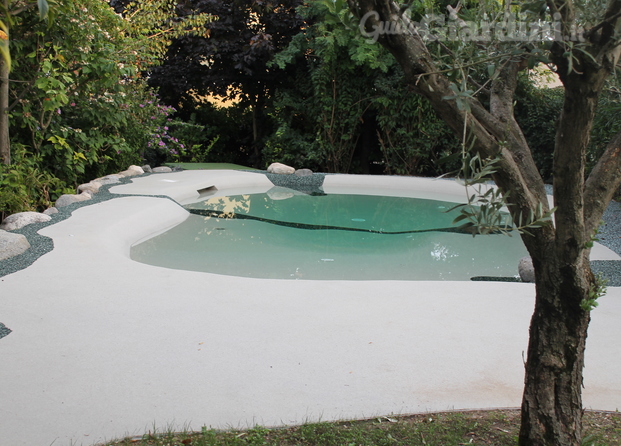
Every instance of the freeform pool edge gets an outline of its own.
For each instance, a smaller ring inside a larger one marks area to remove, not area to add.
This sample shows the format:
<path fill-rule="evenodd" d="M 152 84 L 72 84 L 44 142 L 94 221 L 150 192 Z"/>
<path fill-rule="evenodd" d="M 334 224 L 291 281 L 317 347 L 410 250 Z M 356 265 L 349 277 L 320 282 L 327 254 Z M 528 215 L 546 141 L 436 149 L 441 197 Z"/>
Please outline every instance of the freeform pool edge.
<path fill-rule="evenodd" d="M 162 198 L 173 200 L 165 195 L 151 195 L 110 193 L 109 188 L 123 184 L 131 183 L 133 178 L 139 178 L 157 174 L 146 173 L 138 176 L 122 178 L 119 182 L 102 186 L 97 194 L 93 195 L 90 200 L 75 203 L 58 209 L 58 213 L 51 215 L 51 219 L 47 222 L 34 223 L 12 232 L 24 235 L 32 247 L 20 255 L 0 261 L 0 278 L 26 268 L 43 255 L 53 250 L 53 241 L 48 237 L 43 236 L 37 233 L 43 228 L 69 218 L 73 211 L 82 207 L 116 198 L 132 196 L 140 196 Z M 604 223 L 600 228 L 598 235 L 598 242 L 621 256 L 621 203 L 612 201 L 608 207 L 603 218 Z M 592 266 L 596 273 L 601 271 L 609 280 L 609 286 L 621 286 L 621 261 L 592 261 Z M 250 171 L 254 173 L 267 173 L 263 171 Z"/>
<path fill-rule="evenodd" d="M 138 176 L 122 178 L 119 182 L 102 186 L 97 194 L 93 195 L 90 200 L 75 203 L 58 209 L 58 213 L 51 215 L 51 219 L 47 222 L 34 223 L 12 232 L 24 235 L 32 247 L 18 256 L 0 261 L 0 278 L 26 268 L 31 265 L 40 257 L 54 249 L 53 239 L 38 234 L 38 231 L 45 227 L 67 219 L 72 215 L 73 211 L 82 207 L 122 197 L 137 196 L 164 198 L 175 201 L 165 195 L 119 194 L 109 192 L 109 188 L 123 184 L 131 183 L 133 179 L 159 174 L 146 173 Z M 603 219 L 604 223 L 600 228 L 598 235 L 599 242 L 621 256 L 621 203 L 611 202 L 604 215 Z M 600 260 L 591 262 L 592 269 L 596 274 L 600 273 L 607 281 L 608 286 L 621 286 L 621 260 Z M 486 281 L 516 281 L 516 278 L 486 277 L 476 277 L 471 280 Z M 0 339 L 11 333 L 10 329 L 0 322 Z M 268 175 L 265 171 L 248 171 L 255 173 L 262 173 Z"/>

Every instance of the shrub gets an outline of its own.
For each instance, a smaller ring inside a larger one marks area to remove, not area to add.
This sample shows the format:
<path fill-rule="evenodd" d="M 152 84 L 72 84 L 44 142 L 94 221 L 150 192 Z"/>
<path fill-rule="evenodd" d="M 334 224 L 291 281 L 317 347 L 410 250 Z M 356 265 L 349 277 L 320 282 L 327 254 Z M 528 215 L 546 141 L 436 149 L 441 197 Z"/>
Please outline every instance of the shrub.
<path fill-rule="evenodd" d="M 534 160 L 544 180 L 551 181 L 553 172 L 553 155 L 555 143 L 556 123 L 561 111 L 563 102 L 563 88 L 538 88 L 524 78 L 519 85 L 516 95 L 515 117 L 521 127 L 530 147 Z"/>
<path fill-rule="evenodd" d="M 20 145 L 13 145 L 13 164 L 9 165 L 0 164 L 0 221 L 10 214 L 26 211 L 36 211 L 40 212 L 51 206 L 53 201 L 64 193 L 72 193 L 72 189 L 67 188 L 63 182 L 49 173 L 38 168 L 40 161 L 39 157 L 28 154 L 24 146 Z"/>

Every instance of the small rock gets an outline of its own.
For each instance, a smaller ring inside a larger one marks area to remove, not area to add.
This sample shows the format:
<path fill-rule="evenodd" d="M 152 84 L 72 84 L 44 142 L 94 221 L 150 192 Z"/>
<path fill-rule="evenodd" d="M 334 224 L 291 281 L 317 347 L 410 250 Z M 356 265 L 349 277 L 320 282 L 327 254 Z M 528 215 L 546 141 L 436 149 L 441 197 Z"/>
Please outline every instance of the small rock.
<path fill-rule="evenodd" d="M 59 212 L 57 208 L 55 207 L 51 207 L 47 209 L 43 212 L 43 214 L 51 216 L 51 215 L 56 214 Z"/>
<path fill-rule="evenodd" d="M 152 172 L 155 173 L 167 173 L 172 172 L 172 169 L 170 167 L 166 166 L 160 166 L 152 169 Z"/>
<path fill-rule="evenodd" d="M 80 185 L 77 189 L 78 194 L 82 193 L 83 192 L 88 192 L 91 196 L 97 193 L 102 185 L 100 182 L 94 180 L 94 181 Z"/>
<path fill-rule="evenodd" d="M 113 175 L 108 175 L 104 177 L 96 179 L 95 181 L 99 182 L 102 186 L 105 185 L 119 183 L 121 178 L 119 175 Z"/>
<path fill-rule="evenodd" d="M 288 166 L 281 163 L 273 163 L 268 167 L 267 172 L 270 173 L 287 175 L 294 174 L 295 170 L 293 167 Z"/>
<path fill-rule="evenodd" d="M 309 169 L 303 168 L 305 169 L 299 169 L 295 170 L 294 174 L 297 176 L 302 177 L 311 176 L 313 175 L 313 171 Z"/>
<path fill-rule="evenodd" d="M 75 203 L 89 200 L 93 197 L 86 191 L 78 195 L 67 194 L 60 196 L 54 205 L 58 208 L 66 206 Z"/>
<path fill-rule="evenodd" d="M 119 173 L 118 175 L 122 177 L 130 177 L 144 174 L 144 170 L 140 167 L 139 166 L 131 165 L 128 169 L 124 171 Z"/>
<path fill-rule="evenodd" d="M 518 270 L 520 277 L 523 282 L 534 283 L 535 281 L 535 272 L 532 261 L 531 257 L 525 257 L 519 260 Z"/>
<path fill-rule="evenodd" d="M 152 173 L 153 171 L 150 165 L 145 165 L 141 167 L 145 173 Z"/>
<path fill-rule="evenodd" d="M 11 257 L 21 254 L 30 248 L 30 244 L 24 235 L 20 234 L 16 234 L 7 232 L 3 230 L 0 230 L 0 260 L 4 260 Z"/>
<path fill-rule="evenodd" d="M 29 224 L 41 222 L 46 222 L 52 219 L 51 217 L 42 213 L 32 212 L 22 212 L 10 215 L 6 218 L 3 221 L 0 225 L 0 229 L 7 231 L 11 231 L 19 229 Z"/>

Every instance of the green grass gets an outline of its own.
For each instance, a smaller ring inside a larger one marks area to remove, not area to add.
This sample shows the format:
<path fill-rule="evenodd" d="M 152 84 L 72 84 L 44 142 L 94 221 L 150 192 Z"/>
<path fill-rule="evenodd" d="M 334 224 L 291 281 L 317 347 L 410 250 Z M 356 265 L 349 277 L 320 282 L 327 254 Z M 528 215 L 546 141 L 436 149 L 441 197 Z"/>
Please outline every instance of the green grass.
<path fill-rule="evenodd" d="M 215 170 L 219 169 L 234 170 L 258 170 L 256 169 L 240 165 L 228 163 L 166 163 L 167 166 L 172 167 L 178 167 L 187 170 Z"/>
<path fill-rule="evenodd" d="M 519 427 L 519 410 L 496 410 L 488 411 L 456 412 L 396 417 L 381 417 L 359 421 L 311 423 L 293 427 L 269 429 L 261 427 L 245 430 L 218 431 L 206 428 L 194 433 L 151 432 L 140 438 L 132 438 L 106 443 L 106 446 L 256 446 L 264 445 L 299 446 L 321 445 L 326 446 L 425 446 L 476 445 L 516 446 Z M 594 446 L 621 446 L 621 413 L 585 412 L 583 423 L 584 427 L 584 444 Z"/>

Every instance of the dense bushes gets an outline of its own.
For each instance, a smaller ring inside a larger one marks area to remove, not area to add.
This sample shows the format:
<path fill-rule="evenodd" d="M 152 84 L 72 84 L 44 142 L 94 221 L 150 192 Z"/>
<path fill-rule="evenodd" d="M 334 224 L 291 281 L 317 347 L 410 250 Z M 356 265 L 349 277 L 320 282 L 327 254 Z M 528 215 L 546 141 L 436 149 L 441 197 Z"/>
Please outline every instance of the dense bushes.
<path fill-rule="evenodd" d="M 516 118 L 521 127 L 528 142 L 535 161 L 544 180 L 551 183 L 553 176 L 553 155 L 556 130 L 556 122 L 563 106 L 564 93 L 562 88 L 538 88 L 528 78 L 522 78 L 517 91 L 515 112 Z M 601 156 L 607 145 L 621 129 L 621 122 L 618 118 L 621 107 L 621 94 L 618 89 L 611 85 L 604 93 L 600 99 L 591 134 L 591 139 L 587 152 L 587 173 L 593 168 L 594 164 Z"/>
<path fill-rule="evenodd" d="M 516 93 L 516 102 L 515 113 L 516 119 L 520 125 L 528 142 L 534 159 L 544 180 L 550 183 L 553 173 L 553 155 L 555 144 L 556 122 L 562 108 L 563 100 L 563 88 L 536 88 L 528 78 L 523 78 Z"/>
<path fill-rule="evenodd" d="M 344 26 L 352 19 L 342 2 L 313 2 L 298 10 L 308 23 L 273 60 L 267 71 L 280 73 L 260 111 L 255 114 L 247 99 L 227 108 L 207 103 L 188 93 L 186 102 L 166 107 L 146 84 L 142 74 L 163 50 L 160 41 L 154 51 L 144 33 L 98 0 L 55 4 L 56 19 L 49 24 L 40 21 L 34 11 L 24 11 L 15 17 L 11 30 L 13 62 L 10 95 L 10 128 L 13 165 L 0 167 L 0 213 L 42 209 L 81 182 L 126 168 L 130 164 L 177 162 L 223 162 L 264 167 L 274 160 L 319 171 L 408 175 L 439 175 L 454 166 L 438 166 L 437 160 L 458 150 L 459 142 L 424 99 L 409 91 L 395 60 L 380 47 L 362 38 L 356 28 Z M 537 89 L 529 79 L 523 79 L 517 91 L 515 112 L 543 178 L 551 180 L 556 121 L 563 102 L 562 89 Z M 598 158 L 613 135 L 621 130 L 621 122 L 616 118 L 621 107 L 620 92 L 611 86 L 600 102 L 587 157 L 588 168 Z"/>
<path fill-rule="evenodd" d="M 48 23 L 41 21 L 35 11 L 25 10 L 15 16 L 11 30 L 11 51 L 13 60 L 9 98 L 11 147 L 13 164 L 0 167 L 0 213 L 4 214 L 29 209 L 43 210 L 61 194 L 75 189 L 76 185 L 102 175 L 125 169 L 129 164 L 140 164 L 147 160 L 156 162 L 178 153 L 183 142 L 170 132 L 174 110 L 160 104 L 156 95 L 146 86 L 139 71 L 154 58 L 152 42 L 100 0 L 54 3 L 54 19 Z"/>
<path fill-rule="evenodd" d="M 62 181 L 40 168 L 41 162 L 40 157 L 27 153 L 23 146 L 16 143 L 13 147 L 13 161 L 11 165 L 0 164 L 0 220 L 14 212 L 42 210 L 50 206 L 54 198 L 63 192 L 67 192 Z"/>
<path fill-rule="evenodd" d="M 312 25 L 293 38 L 290 45 L 275 58 L 274 64 L 281 69 L 288 68 L 296 73 L 293 87 L 280 89 L 275 96 L 272 114 L 276 130 L 268 140 L 264 152 L 265 162 L 279 161 L 331 172 L 404 174 L 411 175 L 436 175 L 438 171 L 435 160 L 460 146 L 446 125 L 439 119 L 426 101 L 408 90 L 402 81 L 403 75 L 395 61 L 381 46 L 369 42 L 360 35 L 356 27 L 348 23 L 352 18 L 343 3 L 316 2 L 299 11 Z"/>

